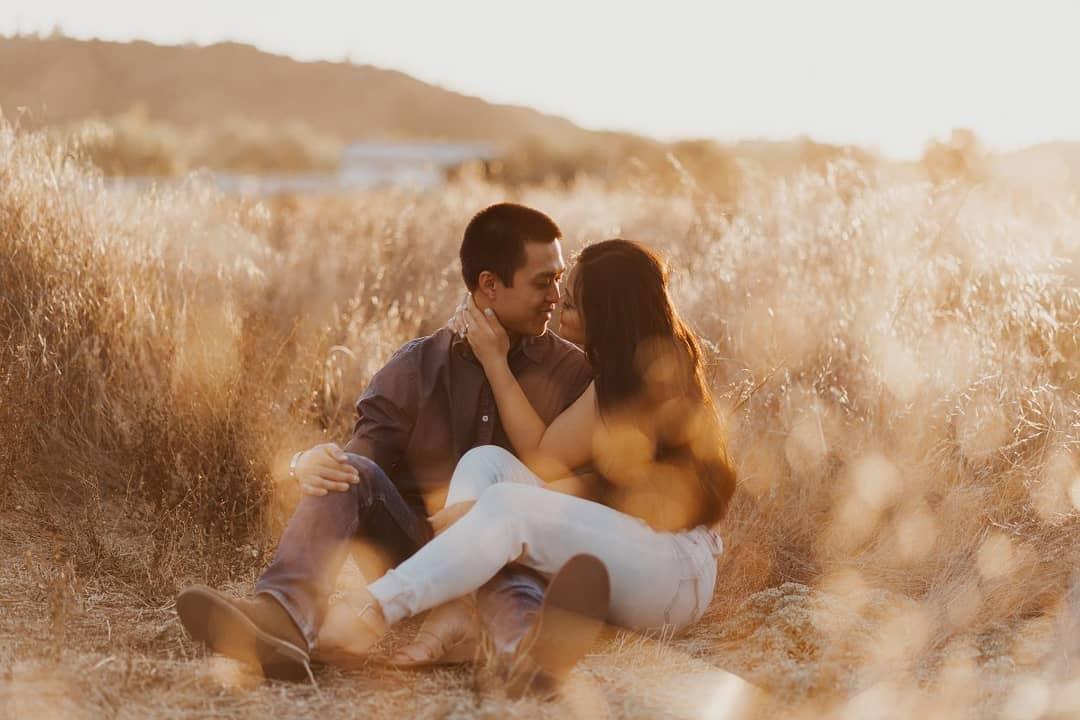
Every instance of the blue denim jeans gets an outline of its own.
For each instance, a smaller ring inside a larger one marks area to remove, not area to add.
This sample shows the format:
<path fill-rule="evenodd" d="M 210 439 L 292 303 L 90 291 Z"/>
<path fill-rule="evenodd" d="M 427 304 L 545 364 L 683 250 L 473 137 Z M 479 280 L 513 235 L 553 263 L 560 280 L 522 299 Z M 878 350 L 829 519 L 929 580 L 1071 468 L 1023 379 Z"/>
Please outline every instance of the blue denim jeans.
<path fill-rule="evenodd" d="M 269 594 L 281 603 L 304 635 L 310 649 L 314 647 L 341 569 L 354 540 L 363 540 L 375 545 L 394 567 L 408 558 L 433 538 L 433 531 L 426 517 L 404 499 L 391 480 L 376 463 L 363 456 L 347 453 L 348 462 L 359 471 L 359 481 L 344 492 L 330 492 L 324 496 L 303 496 L 280 539 L 273 559 L 256 584 L 255 592 Z M 508 616 L 533 615 L 543 599 L 544 580 L 528 570 L 511 566 L 499 573 L 478 592 L 478 604 L 481 624 Z"/>

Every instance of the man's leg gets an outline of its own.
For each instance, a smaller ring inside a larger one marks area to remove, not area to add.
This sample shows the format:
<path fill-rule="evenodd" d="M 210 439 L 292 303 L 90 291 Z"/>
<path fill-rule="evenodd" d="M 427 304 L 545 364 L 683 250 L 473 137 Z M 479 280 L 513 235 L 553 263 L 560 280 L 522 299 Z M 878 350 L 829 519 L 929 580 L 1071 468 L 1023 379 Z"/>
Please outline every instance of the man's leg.
<path fill-rule="evenodd" d="M 529 632 L 539 612 L 547 585 L 546 579 L 538 573 L 522 565 L 512 564 L 506 567 L 477 591 L 477 611 L 486 649 L 491 654 L 487 661 L 492 663 L 497 673 L 506 671 L 522 638 Z"/>
<path fill-rule="evenodd" d="M 345 492 L 335 492 L 319 497 L 306 496 L 298 505 L 278 545 L 273 561 L 257 582 L 254 599 L 232 598 L 211 588 L 197 586 L 185 589 L 177 598 L 177 612 L 189 634 L 219 652 L 261 666 L 266 676 L 293 680 L 302 678 L 325 615 L 329 598 L 353 539 L 366 538 L 377 544 L 396 565 L 429 540 L 433 533 L 427 520 L 411 508 L 376 463 L 357 455 L 347 454 L 348 461 L 359 471 L 360 479 Z"/>
<path fill-rule="evenodd" d="M 305 496 L 297 507 L 279 542 L 275 557 L 256 583 L 255 593 L 270 595 L 284 607 L 303 635 L 309 648 L 313 647 L 325 615 L 329 598 L 334 591 L 340 571 L 354 539 L 364 539 L 376 544 L 394 566 L 405 560 L 432 537 L 431 525 L 409 505 L 379 466 L 367 458 L 349 453 L 347 460 L 360 473 L 360 481 L 343 492 L 332 492 L 320 497 Z"/>

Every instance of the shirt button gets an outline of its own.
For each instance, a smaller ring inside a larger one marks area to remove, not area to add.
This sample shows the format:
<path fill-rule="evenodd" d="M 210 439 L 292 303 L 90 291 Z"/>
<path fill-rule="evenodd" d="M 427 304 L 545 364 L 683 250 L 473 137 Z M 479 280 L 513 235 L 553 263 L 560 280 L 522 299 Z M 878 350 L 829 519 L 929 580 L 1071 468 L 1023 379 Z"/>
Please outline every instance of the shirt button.
<path fill-rule="evenodd" d="M 486 422 L 485 423 L 489 421 L 489 416 L 487 415 L 483 415 L 481 419 L 482 419 L 482 422 Z"/>

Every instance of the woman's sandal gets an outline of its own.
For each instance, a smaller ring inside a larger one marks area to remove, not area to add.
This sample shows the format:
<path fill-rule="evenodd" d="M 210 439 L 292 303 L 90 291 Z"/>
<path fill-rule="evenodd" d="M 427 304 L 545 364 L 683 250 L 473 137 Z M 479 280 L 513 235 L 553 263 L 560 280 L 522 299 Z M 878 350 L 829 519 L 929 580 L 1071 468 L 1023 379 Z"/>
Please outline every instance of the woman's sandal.
<path fill-rule="evenodd" d="M 436 666 L 469 663 L 476 659 L 475 636 L 475 606 L 465 597 L 450 605 L 435 609 L 428 617 L 411 642 L 399 648 L 382 663 L 389 666 L 406 669 L 417 669 Z M 467 617 L 463 619 L 454 613 L 463 613 Z M 434 624 L 434 629 L 429 629 L 429 623 Z"/>
<path fill-rule="evenodd" d="M 349 668 L 362 666 L 374 659 L 369 649 L 376 646 L 381 638 L 386 635 L 388 628 L 376 601 L 369 596 L 359 601 L 346 592 L 339 600 L 351 611 L 350 615 L 360 622 L 371 636 L 371 643 L 362 651 L 350 650 L 346 644 L 337 643 L 315 648 L 315 657 L 319 662 Z"/>
<path fill-rule="evenodd" d="M 474 644 L 466 637 L 447 645 L 440 636 L 428 630 L 421 629 L 410 643 L 396 650 L 383 664 L 402 669 L 421 669 L 438 666 L 472 663 L 476 655 Z M 412 648 L 422 648 L 420 657 L 409 652 Z"/>

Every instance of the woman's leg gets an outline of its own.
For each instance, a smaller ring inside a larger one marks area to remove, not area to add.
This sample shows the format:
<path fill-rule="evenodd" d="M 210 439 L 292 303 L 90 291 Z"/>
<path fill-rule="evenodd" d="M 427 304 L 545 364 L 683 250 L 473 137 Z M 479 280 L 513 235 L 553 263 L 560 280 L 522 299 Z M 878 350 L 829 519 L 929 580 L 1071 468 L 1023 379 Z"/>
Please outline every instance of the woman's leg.
<path fill-rule="evenodd" d="M 401 647 L 390 662 L 403 666 L 436 661 L 452 649 L 451 658 L 472 657 L 474 648 L 473 605 L 478 601 L 480 605 L 479 617 L 493 643 L 508 635 L 515 640 L 522 634 L 542 602 L 544 585 L 542 580 L 531 576 L 531 571 L 514 565 L 499 573 L 480 590 L 477 598 L 463 597 L 432 609 L 413 641 Z M 543 482 L 514 458 L 512 454 L 499 446 L 487 445 L 474 448 L 464 454 L 458 463 L 452 476 L 446 501 L 446 506 L 465 501 L 474 501 L 490 486 L 500 482 L 513 482 L 538 485 Z"/>
<path fill-rule="evenodd" d="M 445 505 L 449 506 L 460 502 L 477 500 L 488 487 L 503 482 L 542 486 L 544 482 L 533 473 L 511 453 L 503 448 L 492 445 L 484 445 L 472 449 L 465 453 L 459 461 L 452 476 Z"/>
<path fill-rule="evenodd" d="M 493 662 L 510 661 L 518 644 L 532 626 L 543 602 L 547 581 L 532 570 L 516 563 L 510 563 L 475 592 L 481 631 L 489 648 L 494 653 Z M 491 444 L 470 449 L 459 461 L 451 480 L 446 505 L 477 500 L 487 488 L 499 483 L 513 483 L 540 486 L 544 483 L 511 453 L 503 448 Z"/>
<path fill-rule="evenodd" d="M 687 568 L 671 534 L 658 532 L 633 517 L 590 501 L 523 484 L 499 483 L 486 489 L 472 510 L 405 562 L 368 586 L 390 624 L 469 592 L 483 584 L 507 563 L 515 560 L 550 576 L 576 553 L 591 553 L 605 563 L 611 580 L 611 620 L 619 625 L 641 630 L 668 625 L 683 625 L 698 614 L 700 603 L 675 602 L 679 597 L 698 589 L 687 581 Z M 672 617 L 672 609 L 679 609 L 679 617 Z"/>

